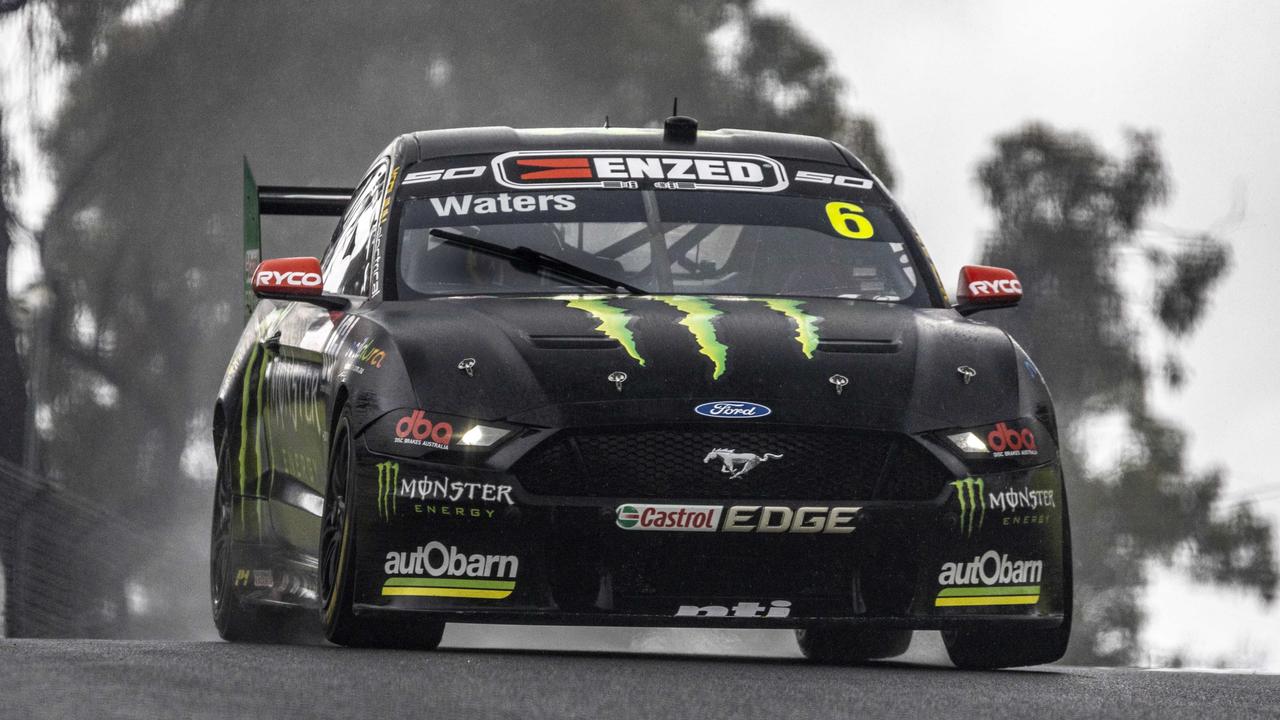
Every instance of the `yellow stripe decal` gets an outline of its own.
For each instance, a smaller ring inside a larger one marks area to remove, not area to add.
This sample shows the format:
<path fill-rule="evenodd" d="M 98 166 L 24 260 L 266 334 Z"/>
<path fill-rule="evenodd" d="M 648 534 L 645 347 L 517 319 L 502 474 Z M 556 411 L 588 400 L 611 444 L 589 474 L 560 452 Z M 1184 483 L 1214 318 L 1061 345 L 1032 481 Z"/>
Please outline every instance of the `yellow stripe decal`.
<path fill-rule="evenodd" d="M 511 590 L 487 590 L 460 588 L 406 587 L 383 587 L 382 596 L 420 596 L 451 597 L 485 599 L 504 599 L 511 595 Z"/>
<path fill-rule="evenodd" d="M 1017 605 L 1025 605 L 1036 604 L 1039 600 L 1039 595 L 1015 595 L 1011 596 L 986 596 L 964 597 L 938 597 L 935 601 L 935 607 L 976 606 Z"/>

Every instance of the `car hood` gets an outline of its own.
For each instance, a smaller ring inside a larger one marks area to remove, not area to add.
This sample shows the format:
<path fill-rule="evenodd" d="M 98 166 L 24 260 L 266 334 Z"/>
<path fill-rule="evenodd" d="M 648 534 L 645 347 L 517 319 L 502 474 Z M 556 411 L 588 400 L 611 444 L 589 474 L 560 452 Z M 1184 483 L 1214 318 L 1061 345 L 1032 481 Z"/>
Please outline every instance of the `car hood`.
<path fill-rule="evenodd" d="M 456 297 L 384 303 L 376 313 L 402 354 L 420 406 L 439 412 L 552 427 L 576 424 L 700 421 L 693 407 L 710 401 L 744 401 L 766 405 L 772 411 L 762 422 L 870 427 L 907 430 L 975 424 L 1013 416 L 1017 407 L 1016 363 L 1009 338 L 993 327 L 960 318 L 954 311 L 843 299 L 674 296 L 572 296 L 546 297 Z M 957 367 L 970 367 L 976 373 L 968 384 Z M 459 366 L 474 361 L 469 373 Z"/>

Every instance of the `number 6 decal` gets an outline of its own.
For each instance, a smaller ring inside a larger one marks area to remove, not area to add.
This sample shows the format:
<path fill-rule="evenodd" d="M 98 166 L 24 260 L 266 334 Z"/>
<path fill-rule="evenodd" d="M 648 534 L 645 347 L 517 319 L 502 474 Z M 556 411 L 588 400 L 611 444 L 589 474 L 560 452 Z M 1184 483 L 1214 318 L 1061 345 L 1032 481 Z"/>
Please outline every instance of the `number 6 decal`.
<path fill-rule="evenodd" d="M 872 237 L 874 233 L 873 225 L 863 214 L 863 209 L 858 205 L 845 202 L 829 202 L 825 207 L 827 216 L 835 232 L 844 237 L 855 239 L 867 239 Z"/>

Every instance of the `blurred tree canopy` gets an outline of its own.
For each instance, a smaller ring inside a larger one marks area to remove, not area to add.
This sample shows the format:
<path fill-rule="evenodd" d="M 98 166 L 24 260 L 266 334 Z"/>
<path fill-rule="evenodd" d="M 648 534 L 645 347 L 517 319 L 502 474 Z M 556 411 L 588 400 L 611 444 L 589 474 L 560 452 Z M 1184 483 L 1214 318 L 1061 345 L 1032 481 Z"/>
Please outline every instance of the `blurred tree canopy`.
<path fill-rule="evenodd" d="M 1153 135 L 1129 132 L 1125 157 L 1112 157 L 1082 136 L 1034 124 L 996 139 L 994 153 L 980 165 L 977 178 L 996 217 L 996 231 L 985 241 L 984 262 L 1016 270 L 1026 290 L 1021 310 L 1001 312 L 994 320 L 1011 332 L 1035 359 L 1054 393 L 1060 423 L 1072 516 L 1076 576 L 1076 628 L 1067 659 L 1088 664 L 1123 664 L 1135 661 L 1143 616 L 1140 598 L 1150 560 L 1181 563 L 1199 580 L 1237 585 L 1272 600 L 1278 583 L 1269 524 L 1244 506 L 1228 511 L 1217 507 L 1224 477 L 1219 469 L 1200 474 L 1188 468 L 1184 457 L 1185 435 L 1175 424 L 1154 416 L 1147 402 L 1153 374 L 1141 352 L 1143 329 L 1184 337 L 1207 310 L 1210 291 L 1229 267 L 1229 248 L 1207 233 L 1146 247 L 1137 238 L 1146 214 L 1167 196 L 1169 182 Z M 1154 282 L 1151 319 L 1139 317 L 1127 305 L 1120 275 L 1134 258 L 1148 262 Z M 1119 417 L 1128 434 L 1120 460 L 1104 472 L 1091 471 L 1085 459 L 1101 445 L 1094 424 L 1106 417 Z"/>
<path fill-rule="evenodd" d="M 884 178 L 892 176 L 870 120 L 850 114 L 840 101 L 842 87 L 824 54 L 785 20 L 758 13 L 749 0 L 620 2 L 595 0 L 352 3 L 345 0 L 257 3 L 186 0 L 159 18 L 135 11 L 149 4 L 126 1 L 32 0 L 25 10 L 71 76 L 64 104 L 43 143 L 56 175 L 57 194 L 38 242 L 50 302 L 45 312 L 51 363 L 40 368 L 44 471 L 103 507 L 154 527 L 158 545 L 180 536 L 191 553 L 192 576 L 147 587 L 156 607 L 187 608 L 204 628 L 207 600 L 190 590 L 202 586 L 207 507 L 213 473 L 210 435 L 211 403 L 240 326 L 239 289 L 242 281 L 240 163 L 246 154 L 262 182 L 343 186 L 355 182 L 378 150 L 403 131 L 459 126 L 601 126 L 657 126 L 678 95 L 682 112 L 696 116 L 705 128 L 731 126 L 807 133 L 847 140 Z M 267 255 L 320 254 L 332 225 L 280 226 L 267 222 L 264 245 Z M 178 634 L 197 632 L 174 621 Z"/>

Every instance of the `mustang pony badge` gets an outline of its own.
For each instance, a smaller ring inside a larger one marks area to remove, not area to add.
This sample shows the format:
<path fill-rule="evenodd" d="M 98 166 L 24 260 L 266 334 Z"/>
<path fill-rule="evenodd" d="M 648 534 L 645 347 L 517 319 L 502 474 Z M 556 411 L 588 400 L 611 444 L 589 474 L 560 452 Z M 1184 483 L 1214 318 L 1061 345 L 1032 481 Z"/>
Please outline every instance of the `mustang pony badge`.
<path fill-rule="evenodd" d="M 721 472 L 731 474 L 730 479 L 735 479 L 749 472 L 760 464 L 769 460 L 783 458 L 782 454 L 765 453 L 763 456 L 752 453 L 738 453 L 733 449 L 720 448 L 711 450 L 703 461 L 705 465 L 714 458 L 719 458 L 722 462 Z"/>

